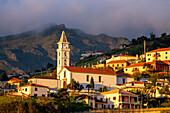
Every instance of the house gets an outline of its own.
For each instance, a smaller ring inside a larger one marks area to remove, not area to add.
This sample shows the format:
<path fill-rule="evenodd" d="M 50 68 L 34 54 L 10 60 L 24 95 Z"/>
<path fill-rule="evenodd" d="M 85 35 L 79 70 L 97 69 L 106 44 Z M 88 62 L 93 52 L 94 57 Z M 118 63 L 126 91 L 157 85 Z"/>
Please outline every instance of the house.
<path fill-rule="evenodd" d="M 77 102 L 81 102 L 85 101 L 86 103 L 87 104 L 92 107 L 94 108 L 101 109 L 103 108 L 101 107 L 107 103 L 96 98 L 96 95 L 95 97 L 91 95 L 86 95 L 82 94 L 84 95 L 75 96 L 77 97 L 75 98 Z"/>
<path fill-rule="evenodd" d="M 113 60 L 115 61 L 111 61 L 107 63 L 106 62 L 106 67 L 110 67 L 115 71 L 117 71 L 124 68 L 125 67 L 126 67 L 130 64 L 125 60 Z"/>
<path fill-rule="evenodd" d="M 134 81 L 134 76 L 130 74 L 121 73 L 117 73 L 119 74 L 116 74 L 117 78 L 117 84 L 121 85 L 128 82 Z"/>
<path fill-rule="evenodd" d="M 12 85 L 14 86 L 12 87 L 18 88 L 20 85 L 22 81 L 22 80 L 15 78 L 13 78 L 8 81 L 6 82 L 8 83 Z"/>
<path fill-rule="evenodd" d="M 145 82 L 137 81 L 133 81 L 125 83 L 124 84 L 117 87 L 120 89 L 122 89 L 126 91 L 143 91 L 143 90 L 145 87 Z"/>
<path fill-rule="evenodd" d="M 102 85 L 107 87 L 109 89 L 114 89 L 117 82 L 116 72 L 115 74 L 114 72 L 110 70 L 100 69 L 87 68 L 77 67 L 72 67 L 64 66 L 62 70 L 59 72 L 59 76 L 61 81 L 61 88 L 67 87 L 65 86 L 70 83 L 71 79 L 75 79 L 73 80 L 78 81 L 86 90 L 86 85 L 91 83 L 90 82 L 91 77 L 93 77 L 95 86 L 95 90 L 98 90 L 101 86 L 102 88 Z"/>
<path fill-rule="evenodd" d="M 162 49 L 151 50 L 153 51 L 146 52 L 146 62 L 160 61 L 169 60 L 170 60 L 170 48 L 160 48 Z"/>
<path fill-rule="evenodd" d="M 28 82 L 38 84 L 47 86 L 51 89 L 59 89 L 60 87 L 60 80 L 51 76 L 35 76 L 33 77 L 29 79 L 28 78 Z"/>
<path fill-rule="evenodd" d="M 32 83 L 32 84 L 25 85 L 18 88 L 18 92 L 17 95 L 25 96 L 29 96 L 42 97 L 47 97 L 48 95 L 48 91 L 47 93 L 48 89 L 48 86 L 40 85 L 41 84 L 36 84 Z"/>
<path fill-rule="evenodd" d="M 111 62 L 109 61 L 121 60 L 131 61 L 132 60 L 138 61 L 138 55 L 135 56 L 125 55 L 116 56 L 115 58 L 114 54 L 111 59 L 106 60 L 106 63 Z"/>
<path fill-rule="evenodd" d="M 109 108 L 113 108 L 111 109 L 116 108 L 122 109 L 125 108 L 139 108 L 140 104 L 138 95 L 132 93 L 119 89 L 114 89 L 106 92 L 104 92 L 97 96 L 97 99 L 104 101 L 106 101 L 107 105 L 103 107 Z"/>
<path fill-rule="evenodd" d="M 111 57 L 108 57 L 110 56 L 105 55 L 101 56 L 97 57 L 97 59 L 101 62 L 103 62 L 107 59 Z"/>

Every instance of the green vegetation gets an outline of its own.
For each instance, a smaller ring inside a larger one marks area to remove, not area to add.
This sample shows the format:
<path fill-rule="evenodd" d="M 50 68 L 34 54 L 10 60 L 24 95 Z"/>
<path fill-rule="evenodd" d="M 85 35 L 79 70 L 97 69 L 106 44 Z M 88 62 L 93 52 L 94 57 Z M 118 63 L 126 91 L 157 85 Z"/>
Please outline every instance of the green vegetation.
<path fill-rule="evenodd" d="M 4 96 L 0 96 L 0 112 L 3 113 L 13 112 L 13 113 L 17 112 L 22 113 L 61 113 L 70 112 L 83 111 L 87 111 L 92 108 L 88 106 L 88 105 L 83 102 L 76 102 L 73 96 L 70 97 L 68 94 L 67 89 L 60 89 L 57 95 L 52 95 L 55 97 L 43 98 L 27 98 L 15 97 Z"/>

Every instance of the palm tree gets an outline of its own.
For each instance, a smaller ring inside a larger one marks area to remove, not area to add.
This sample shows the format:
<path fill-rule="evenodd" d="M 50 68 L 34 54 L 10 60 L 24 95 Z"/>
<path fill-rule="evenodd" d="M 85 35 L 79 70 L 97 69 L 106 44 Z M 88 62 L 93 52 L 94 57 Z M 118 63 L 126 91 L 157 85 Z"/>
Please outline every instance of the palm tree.
<path fill-rule="evenodd" d="M 87 83 L 86 88 L 88 88 L 88 93 L 89 95 L 89 91 L 91 87 L 89 83 L 88 85 Z"/>

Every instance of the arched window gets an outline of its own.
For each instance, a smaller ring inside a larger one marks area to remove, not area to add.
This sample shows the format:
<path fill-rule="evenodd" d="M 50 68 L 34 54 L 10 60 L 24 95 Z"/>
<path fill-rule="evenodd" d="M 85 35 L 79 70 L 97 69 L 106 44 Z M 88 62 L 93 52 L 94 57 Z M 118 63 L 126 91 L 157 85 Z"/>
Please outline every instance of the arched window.
<path fill-rule="evenodd" d="M 64 52 L 64 56 L 66 56 L 66 52 Z"/>

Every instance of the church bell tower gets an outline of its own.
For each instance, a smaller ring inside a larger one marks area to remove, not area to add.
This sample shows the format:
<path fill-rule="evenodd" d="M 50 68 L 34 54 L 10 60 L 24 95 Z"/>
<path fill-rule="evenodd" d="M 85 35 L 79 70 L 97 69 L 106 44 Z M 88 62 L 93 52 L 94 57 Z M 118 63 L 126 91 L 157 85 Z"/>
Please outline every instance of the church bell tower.
<path fill-rule="evenodd" d="M 63 67 L 65 66 L 69 66 L 70 55 L 70 51 L 69 44 L 71 43 L 68 42 L 64 31 L 63 30 L 61 36 L 60 41 L 56 44 L 58 44 L 57 55 L 57 76 L 58 74 Z"/>

